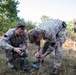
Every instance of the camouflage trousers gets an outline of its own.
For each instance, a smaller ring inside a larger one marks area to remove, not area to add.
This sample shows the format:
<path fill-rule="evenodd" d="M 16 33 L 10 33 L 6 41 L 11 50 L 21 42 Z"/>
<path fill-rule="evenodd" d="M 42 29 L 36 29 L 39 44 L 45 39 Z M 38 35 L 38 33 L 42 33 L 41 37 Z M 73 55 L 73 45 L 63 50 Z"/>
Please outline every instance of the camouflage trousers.
<path fill-rule="evenodd" d="M 15 67 L 20 68 L 20 63 L 23 59 L 24 58 L 28 57 L 28 50 L 26 53 L 24 57 L 18 56 L 20 55 L 15 52 L 12 52 L 8 50 L 6 52 L 6 56 L 8 60 L 8 67 L 10 68 L 14 68 Z"/>
<path fill-rule="evenodd" d="M 55 54 L 54 65 L 55 68 L 57 68 L 61 66 L 62 54 L 63 54 L 62 45 L 65 41 L 66 39 L 66 35 L 65 28 L 64 28 L 57 34 L 56 38 L 57 42 L 56 40 L 56 47 L 54 48 L 55 52 L 54 50 Z M 50 44 L 48 43 L 50 42 L 45 40 L 45 42 L 42 48 L 42 54 L 44 54 L 47 50 Z"/>

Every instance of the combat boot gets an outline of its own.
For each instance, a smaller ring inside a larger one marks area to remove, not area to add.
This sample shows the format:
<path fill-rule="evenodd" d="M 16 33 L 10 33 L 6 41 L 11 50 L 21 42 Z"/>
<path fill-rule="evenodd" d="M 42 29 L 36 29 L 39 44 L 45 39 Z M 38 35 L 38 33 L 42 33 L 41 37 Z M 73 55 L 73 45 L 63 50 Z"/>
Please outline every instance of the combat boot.
<path fill-rule="evenodd" d="M 53 68 L 51 72 L 51 75 L 58 75 L 59 73 L 59 68 Z"/>

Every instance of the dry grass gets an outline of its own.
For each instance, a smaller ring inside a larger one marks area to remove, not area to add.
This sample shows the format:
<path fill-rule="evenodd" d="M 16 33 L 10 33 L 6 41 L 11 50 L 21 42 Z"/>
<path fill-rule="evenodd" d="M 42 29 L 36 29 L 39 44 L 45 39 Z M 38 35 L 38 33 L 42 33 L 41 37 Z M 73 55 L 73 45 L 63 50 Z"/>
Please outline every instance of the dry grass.
<path fill-rule="evenodd" d="M 34 45 L 30 44 L 29 44 L 28 48 L 29 52 L 29 57 L 28 58 L 30 62 L 30 71 L 29 72 L 25 72 L 21 70 L 18 70 L 18 72 L 12 72 L 7 66 L 7 60 L 4 58 L 6 58 L 4 52 L 3 53 L 0 49 L 0 75 L 49 75 L 50 72 L 53 67 L 54 56 L 55 55 L 51 54 L 50 55 L 46 57 L 44 64 L 40 64 L 40 66 L 39 70 L 34 70 L 31 66 L 31 65 L 35 58 L 34 56 L 35 52 Z M 73 45 L 75 45 L 73 40 L 72 40 L 68 38 L 67 39 L 64 45 L 63 46 L 63 57 L 61 69 L 61 73 L 58 75 L 76 75 L 76 59 L 75 61 L 76 57 L 76 47 Z"/>
<path fill-rule="evenodd" d="M 65 43 L 63 44 L 63 48 L 66 50 L 72 49 L 72 50 L 76 51 L 76 42 L 72 40 L 72 39 L 67 37 L 67 39 Z"/>

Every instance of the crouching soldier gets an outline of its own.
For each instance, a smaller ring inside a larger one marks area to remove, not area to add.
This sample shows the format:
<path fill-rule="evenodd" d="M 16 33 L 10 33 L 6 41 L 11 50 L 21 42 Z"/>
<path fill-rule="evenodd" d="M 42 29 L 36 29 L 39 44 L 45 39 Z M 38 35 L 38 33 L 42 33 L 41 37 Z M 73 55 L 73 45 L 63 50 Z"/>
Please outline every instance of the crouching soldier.
<path fill-rule="evenodd" d="M 39 62 L 41 61 L 42 62 L 43 62 L 46 56 L 52 52 L 54 49 L 55 51 L 55 55 L 54 66 L 53 71 L 52 69 L 50 73 L 53 75 L 55 75 L 59 74 L 61 64 L 62 56 L 62 44 L 65 42 L 66 38 L 66 31 L 65 31 L 67 26 L 65 22 L 57 19 L 53 19 L 55 20 L 49 20 L 39 25 L 34 29 L 30 30 L 28 33 L 28 35 L 30 42 L 36 45 L 36 52 L 35 56 L 38 57 L 40 54 L 40 50 L 39 52 L 40 48 L 40 42 L 42 38 L 45 39 L 46 42 L 45 43 L 43 48 L 42 49 L 42 53 L 40 61 L 37 61 L 34 63 Z"/>
<path fill-rule="evenodd" d="M 5 50 L 6 54 L 6 56 L 8 59 L 8 64 L 9 68 L 16 71 L 17 69 L 16 65 L 15 67 L 15 62 L 14 61 L 20 58 L 21 60 L 22 58 L 23 63 L 24 61 L 23 60 L 28 56 L 27 43 L 28 42 L 27 33 L 25 30 L 25 25 L 21 24 L 23 23 L 18 23 L 17 27 L 15 28 L 9 29 L 3 36 L 0 40 L 0 47 Z M 27 69 L 29 68 L 24 68 Z M 16 61 L 19 62 L 17 64 L 20 62 Z M 24 63 L 24 64 L 25 64 L 26 63 Z"/>

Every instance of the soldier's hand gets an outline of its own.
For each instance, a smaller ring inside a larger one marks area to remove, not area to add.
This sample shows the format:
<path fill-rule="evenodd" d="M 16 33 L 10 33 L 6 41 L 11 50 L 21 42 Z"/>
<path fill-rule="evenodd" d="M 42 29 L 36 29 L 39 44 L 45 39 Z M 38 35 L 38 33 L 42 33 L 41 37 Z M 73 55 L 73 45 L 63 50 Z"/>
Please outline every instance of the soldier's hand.
<path fill-rule="evenodd" d="M 26 53 L 22 52 L 21 51 L 20 56 L 24 56 L 24 54 Z"/>
<path fill-rule="evenodd" d="M 14 48 L 14 51 L 20 54 L 21 54 L 21 48 Z"/>
<path fill-rule="evenodd" d="M 41 58 L 40 61 L 43 61 L 45 58 L 46 57 L 44 53 L 42 56 L 41 54 Z"/>
<path fill-rule="evenodd" d="M 40 53 L 38 51 L 35 55 L 35 57 L 39 57 Z"/>

